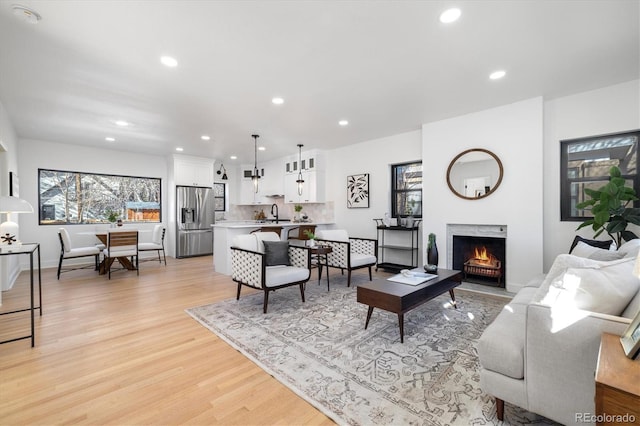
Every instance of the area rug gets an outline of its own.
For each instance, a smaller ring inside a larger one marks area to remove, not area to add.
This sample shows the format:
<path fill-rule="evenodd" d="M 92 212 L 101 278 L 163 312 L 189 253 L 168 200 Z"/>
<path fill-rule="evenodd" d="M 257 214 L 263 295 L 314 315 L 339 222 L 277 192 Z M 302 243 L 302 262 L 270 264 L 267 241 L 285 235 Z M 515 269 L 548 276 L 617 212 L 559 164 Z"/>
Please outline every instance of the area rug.
<path fill-rule="evenodd" d="M 242 295 L 239 301 L 232 299 L 208 305 L 187 309 L 187 313 L 242 353 L 275 378 L 341 425 L 467 425 L 503 424 L 495 418 L 495 404 L 492 398 L 481 390 L 479 383 L 479 365 L 475 345 L 482 332 L 508 300 L 469 292 L 457 291 L 458 310 L 451 307 L 448 295 L 437 297 L 405 315 L 405 342 L 400 344 L 398 316 L 375 308 L 367 330 L 363 329 L 368 308 L 356 301 L 356 284 L 367 282 L 365 277 L 354 276 L 351 288 L 347 288 L 345 278 L 339 275 L 331 278 L 331 290 L 327 291 L 326 282 L 311 281 L 306 286 L 306 303 L 302 303 L 298 287 L 284 288 L 270 294 L 267 315 L 262 312 L 263 294 Z M 554 424 L 545 419 L 505 403 L 505 424 Z"/>

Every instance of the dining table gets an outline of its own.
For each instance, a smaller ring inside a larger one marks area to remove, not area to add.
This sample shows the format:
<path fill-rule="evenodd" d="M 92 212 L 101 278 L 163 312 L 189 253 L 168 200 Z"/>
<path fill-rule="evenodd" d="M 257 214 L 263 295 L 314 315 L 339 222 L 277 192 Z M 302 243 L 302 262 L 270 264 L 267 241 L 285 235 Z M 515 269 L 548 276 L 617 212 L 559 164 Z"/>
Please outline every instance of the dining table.
<path fill-rule="evenodd" d="M 106 257 L 99 263 L 99 275 L 104 275 L 108 273 L 110 267 L 116 259 L 125 268 L 129 270 L 136 270 L 135 266 L 128 257 L 124 256 L 111 258 Z M 106 248 L 108 244 L 108 232 L 129 231 L 138 231 L 139 233 L 148 232 L 152 232 L 149 230 L 142 230 L 127 228 L 110 229 L 82 232 L 78 233 L 85 235 L 94 235 Z"/>

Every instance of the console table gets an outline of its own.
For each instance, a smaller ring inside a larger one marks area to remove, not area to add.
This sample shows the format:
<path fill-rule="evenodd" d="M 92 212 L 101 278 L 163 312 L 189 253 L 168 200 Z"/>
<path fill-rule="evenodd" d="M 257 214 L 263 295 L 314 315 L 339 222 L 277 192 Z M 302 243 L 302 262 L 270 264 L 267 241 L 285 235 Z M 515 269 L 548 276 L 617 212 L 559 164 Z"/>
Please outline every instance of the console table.
<path fill-rule="evenodd" d="M 7 312 L 0 312 L 0 315 L 8 315 L 26 311 L 30 311 L 30 334 L 23 336 L 1 341 L 0 344 L 31 338 L 31 346 L 34 347 L 35 343 L 34 311 L 38 309 L 41 317 L 42 313 L 42 298 L 40 256 L 40 247 L 39 243 L 23 243 L 20 245 L 4 245 L 0 246 L 0 256 L 11 256 L 28 255 L 30 260 L 30 307 L 19 309 Z M 37 251 L 38 284 L 39 302 L 38 306 L 34 306 L 34 255 Z"/>
<path fill-rule="evenodd" d="M 596 420 L 597 425 L 618 424 L 626 423 L 633 424 L 640 424 L 640 360 L 632 360 L 626 357 L 620 342 L 620 337 L 612 334 L 603 333 L 601 341 L 596 372 L 595 385 L 596 392 L 595 396 Z"/>

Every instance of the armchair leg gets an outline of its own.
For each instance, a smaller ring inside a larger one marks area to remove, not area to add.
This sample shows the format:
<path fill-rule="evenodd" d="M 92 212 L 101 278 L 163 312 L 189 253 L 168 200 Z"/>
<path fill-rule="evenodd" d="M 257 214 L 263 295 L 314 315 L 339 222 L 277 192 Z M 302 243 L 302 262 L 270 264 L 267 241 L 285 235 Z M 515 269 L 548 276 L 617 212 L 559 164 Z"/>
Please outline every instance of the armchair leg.
<path fill-rule="evenodd" d="M 305 302 L 304 291 L 304 283 L 300 283 L 299 285 L 300 287 L 300 291 L 303 304 Z"/>
<path fill-rule="evenodd" d="M 372 266 L 370 266 L 368 267 L 369 273 L 369 278 L 371 282 L 372 280 Z"/>
<path fill-rule="evenodd" d="M 63 259 L 63 255 L 61 255 L 59 261 L 57 275 L 57 279 L 59 280 L 61 272 L 61 267 Z"/>
<path fill-rule="evenodd" d="M 265 314 L 267 313 L 267 309 L 268 299 L 269 291 L 265 289 L 264 299 L 263 308 L 263 313 Z"/>
<path fill-rule="evenodd" d="M 236 300 L 239 300 L 241 291 L 242 284 L 240 283 L 238 283 L 237 290 L 237 295 Z"/>
<path fill-rule="evenodd" d="M 349 269 L 348 272 L 348 287 L 350 287 L 351 277 L 351 269 Z"/>
<path fill-rule="evenodd" d="M 497 419 L 501 421 L 503 421 L 504 417 L 504 400 L 498 399 L 500 398 L 495 398 L 496 403 L 496 407 Z"/>

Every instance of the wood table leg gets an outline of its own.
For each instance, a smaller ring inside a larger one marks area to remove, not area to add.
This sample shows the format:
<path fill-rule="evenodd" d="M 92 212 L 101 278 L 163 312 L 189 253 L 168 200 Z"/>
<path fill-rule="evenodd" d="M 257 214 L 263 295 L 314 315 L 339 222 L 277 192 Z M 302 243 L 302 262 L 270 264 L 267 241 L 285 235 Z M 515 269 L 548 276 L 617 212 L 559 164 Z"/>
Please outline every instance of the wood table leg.
<path fill-rule="evenodd" d="M 404 315 L 400 313 L 399 312 L 398 317 L 400 331 L 401 343 L 403 343 L 404 333 Z"/>
<path fill-rule="evenodd" d="M 454 290 L 450 288 L 449 293 L 451 297 L 452 303 L 455 309 L 457 309 L 457 304 L 455 300 Z"/>
<path fill-rule="evenodd" d="M 367 329 L 369 321 L 373 311 L 373 306 L 369 306 L 366 321 L 365 326 L 365 330 Z"/>

